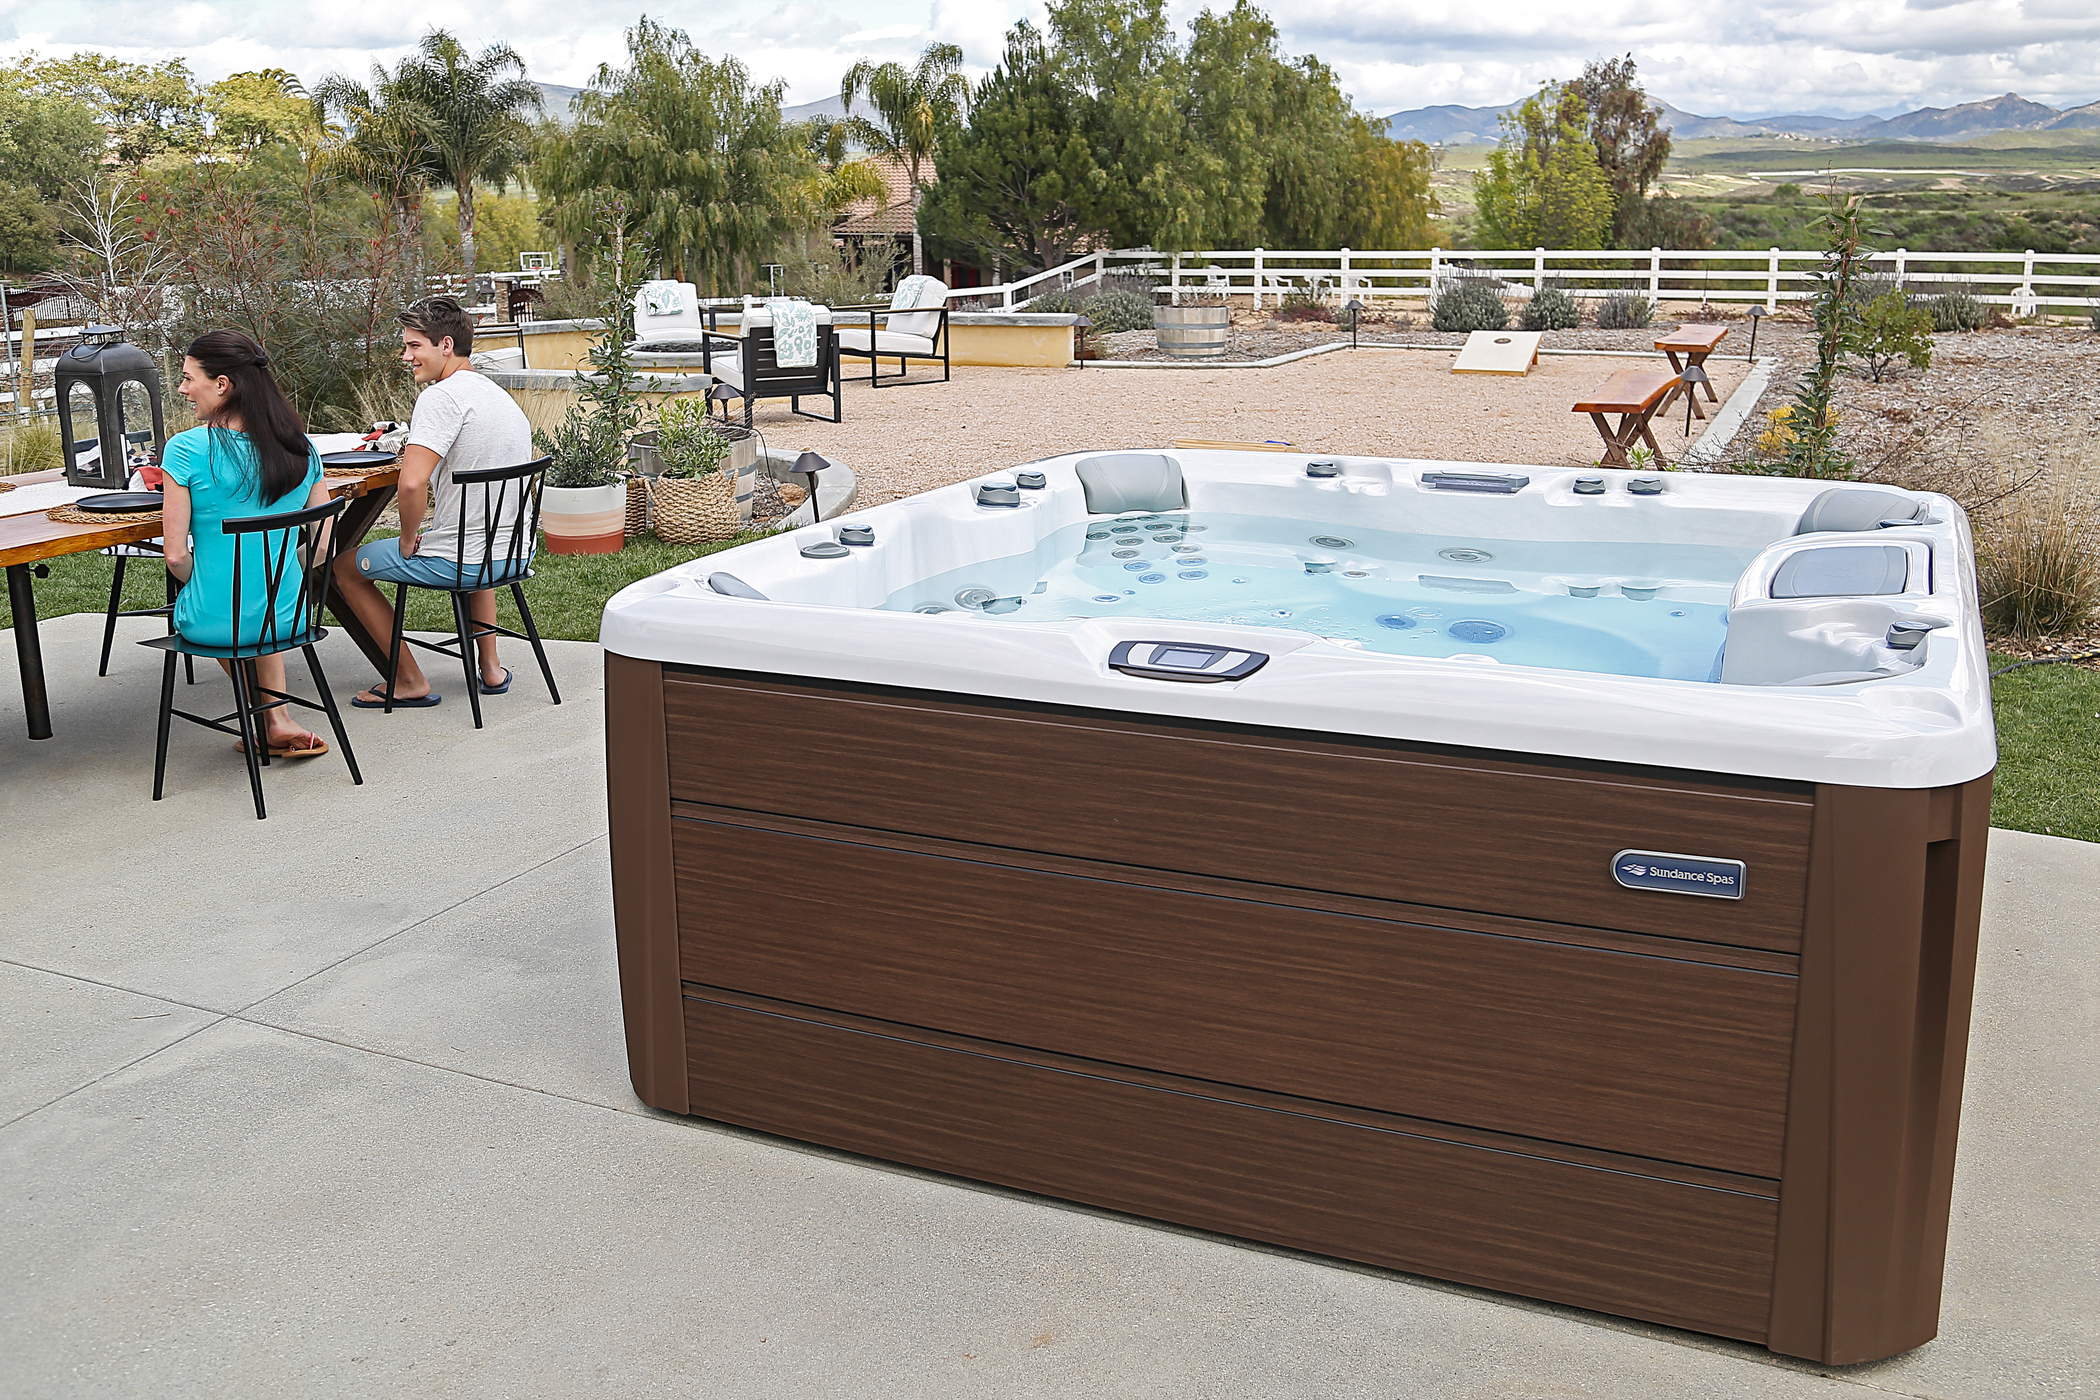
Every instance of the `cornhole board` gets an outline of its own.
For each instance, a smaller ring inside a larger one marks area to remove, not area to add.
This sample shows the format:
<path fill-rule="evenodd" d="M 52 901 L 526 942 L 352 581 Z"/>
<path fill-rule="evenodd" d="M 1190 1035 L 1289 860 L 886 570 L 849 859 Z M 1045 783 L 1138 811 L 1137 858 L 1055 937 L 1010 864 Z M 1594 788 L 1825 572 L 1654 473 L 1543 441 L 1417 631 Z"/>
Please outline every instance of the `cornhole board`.
<path fill-rule="evenodd" d="M 1538 362 L 1542 332 L 1508 331 L 1476 331 L 1469 334 L 1468 339 L 1452 367 L 1454 373 L 1526 375 Z"/>

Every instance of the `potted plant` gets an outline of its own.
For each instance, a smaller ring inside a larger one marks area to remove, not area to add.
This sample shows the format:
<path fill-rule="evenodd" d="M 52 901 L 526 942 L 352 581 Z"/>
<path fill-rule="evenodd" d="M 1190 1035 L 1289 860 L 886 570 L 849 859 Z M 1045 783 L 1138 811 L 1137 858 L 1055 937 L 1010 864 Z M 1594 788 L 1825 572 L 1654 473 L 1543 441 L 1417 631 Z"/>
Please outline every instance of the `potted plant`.
<path fill-rule="evenodd" d="M 629 348 L 633 337 L 633 302 L 648 263 L 647 249 L 627 241 L 625 204 L 615 198 L 603 206 L 605 260 L 600 314 L 607 329 L 587 355 L 592 372 L 579 377 L 579 398 L 553 432 L 535 432 L 535 448 L 551 459 L 542 498 L 541 524 L 550 553 L 610 553 L 623 548 L 626 530 L 626 488 L 620 479 L 628 461 L 628 439 L 641 424 L 642 408 Z"/>
<path fill-rule="evenodd" d="M 734 539 L 740 528 L 732 444 L 709 417 L 705 400 L 698 397 L 677 399 L 663 405 L 655 432 L 641 436 L 654 442 L 636 444 L 652 451 L 662 464 L 653 486 L 655 531 L 664 541 L 683 545 Z"/>
<path fill-rule="evenodd" d="M 1184 292 L 1181 304 L 1157 306 L 1153 313 L 1158 348 L 1164 354 L 1179 358 L 1205 358 L 1225 355 L 1228 349 L 1231 324 L 1231 307 L 1228 296 L 1218 293 L 1203 292 L 1192 295 Z"/>

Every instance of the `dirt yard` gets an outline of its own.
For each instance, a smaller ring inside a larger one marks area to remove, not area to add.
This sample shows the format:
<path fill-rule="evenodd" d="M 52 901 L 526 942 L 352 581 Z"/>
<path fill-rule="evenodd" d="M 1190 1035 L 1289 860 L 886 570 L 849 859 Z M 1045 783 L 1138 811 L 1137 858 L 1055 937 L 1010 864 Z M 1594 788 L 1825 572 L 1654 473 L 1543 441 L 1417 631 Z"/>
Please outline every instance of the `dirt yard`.
<path fill-rule="evenodd" d="M 785 403 L 760 405 L 755 421 L 774 451 L 814 450 L 849 462 L 860 479 L 862 501 L 873 504 L 1062 452 L 1099 448 L 1156 448 L 1184 439 L 1288 442 L 1306 451 L 1582 467 L 1598 461 L 1603 447 L 1590 419 L 1569 407 L 1619 369 L 1644 365 L 1639 359 L 1547 354 L 1527 377 L 1452 374 L 1452 350 L 1342 350 L 1271 369 L 955 369 L 953 381 L 870 389 L 848 383 L 844 423 L 836 426 L 791 416 Z M 1668 456 L 1679 455 L 1707 426 L 1696 419 L 1687 439 L 1681 407 L 1655 431 Z M 1748 371 L 1743 360 L 1713 360 L 1708 365 L 1724 401 Z"/>

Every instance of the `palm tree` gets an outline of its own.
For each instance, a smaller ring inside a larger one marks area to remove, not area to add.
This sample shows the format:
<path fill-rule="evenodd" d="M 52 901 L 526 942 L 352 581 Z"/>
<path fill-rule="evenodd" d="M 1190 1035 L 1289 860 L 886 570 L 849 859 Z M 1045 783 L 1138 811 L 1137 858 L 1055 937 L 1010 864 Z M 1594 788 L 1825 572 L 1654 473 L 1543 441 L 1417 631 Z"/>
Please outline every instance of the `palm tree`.
<path fill-rule="evenodd" d="M 373 191 L 386 206 L 403 247 L 414 248 L 421 242 L 421 202 L 431 180 L 441 174 L 426 137 L 427 116 L 409 95 L 404 77 L 412 60 L 404 60 L 393 74 L 379 64 L 373 65 L 369 88 L 341 74 L 331 75 L 316 86 L 312 95 L 326 141 L 319 164 L 325 174 L 351 180 Z"/>
<path fill-rule="evenodd" d="M 909 180 L 914 213 L 913 268 L 915 275 L 924 271 L 924 244 L 918 228 L 918 213 L 929 178 L 931 160 L 941 139 L 959 125 L 969 101 L 969 84 L 960 71 L 964 55 L 955 44 L 938 43 L 928 46 L 911 69 L 893 61 L 878 66 L 864 59 L 853 65 L 842 81 L 841 95 L 849 134 L 872 151 L 903 164 Z M 855 101 L 864 92 L 881 122 L 852 114 Z"/>
<path fill-rule="evenodd" d="M 451 186 L 457 192 L 457 221 L 465 270 L 470 277 L 476 270 L 474 183 L 479 179 L 495 183 L 500 190 L 528 159 L 533 134 L 524 114 L 540 112 L 542 98 L 536 85 L 525 78 L 525 62 L 508 44 L 492 44 L 473 57 L 449 31 L 433 28 L 419 42 L 420 53 L 402 61 L 391 86 L 420 111 L 423 140 L 434 164 L 436 182 Z"/>

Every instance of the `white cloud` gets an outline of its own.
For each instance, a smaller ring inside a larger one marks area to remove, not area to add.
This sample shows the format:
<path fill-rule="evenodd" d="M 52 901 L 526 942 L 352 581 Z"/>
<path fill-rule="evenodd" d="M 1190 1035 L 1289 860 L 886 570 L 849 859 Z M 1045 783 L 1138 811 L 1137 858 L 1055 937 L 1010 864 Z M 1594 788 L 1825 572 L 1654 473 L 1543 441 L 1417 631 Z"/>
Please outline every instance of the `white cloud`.
<path fill-rule="evenodd" d="M 1590 58 L 1632 51 L 1653 93 L 1694 112 L 1752 114 L 1791 110 L 1888 111 L 1982 99 L 2010 91 L 2066 106 L 2100 98 L 2100 4 L 2093 0 L 1754 0 L 1731 7 L 1669 0 L 1534 0 L 1522 6 L 1451 6 L 1444 0 L 1271 0 L 1269 8 L 1290 51 L 1315 53 L 1332 65 L 1362 107 L 1381 112 L 1436 103 L 1496 105 L 1577 70 Z M 310 81 L 335 70 L 362 76 L 373 60 L 393 61 L 431 24 L 450 28 L 473 46 L 499 39 L 516 46 L 542 81 L 579 84 L 623 55 L 622 33 L 642 10 L 641 0 L 376 0 L 256 4 L 222 0 L 0 0 L 0 53 L 96 49 L 137 61 L 181 55 L 202 78 L 265 65 L 288 67 Z M 997 62 L 1006 28 L 1025 14 L 1041 20 L 1041 0 L 675 0 L 646 7 L 653 18 L 685 27 L 705 51 L 738 55 L 756 78 L 784 80 L 791 102 L 832 94 L 844 69 L 860 57 L 908 60 L 934 39 L 958 44 L 975 75 Z M 1202 5 L 1174 0 L 1175 15 L 1189 19 Z"/>

